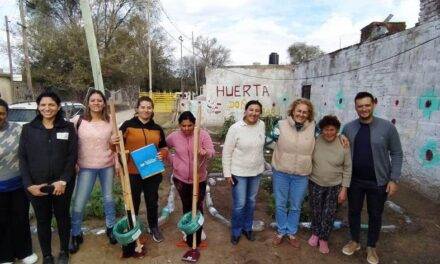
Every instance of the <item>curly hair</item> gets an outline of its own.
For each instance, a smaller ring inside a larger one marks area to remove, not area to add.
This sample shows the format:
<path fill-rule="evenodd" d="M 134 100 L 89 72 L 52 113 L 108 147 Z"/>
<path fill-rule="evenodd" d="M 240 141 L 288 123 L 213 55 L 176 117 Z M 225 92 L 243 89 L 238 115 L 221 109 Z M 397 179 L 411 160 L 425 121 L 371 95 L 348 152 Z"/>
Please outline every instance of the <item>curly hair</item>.
<path fill-rule="evenodd" d="M 287 113 L 287 115 L 292 117 L 293 119 L 293 113 L 297 106 L 301 104 L 303 104 L 307 106 L 308 107 L 309 115 L 307 119 L 310 123 L 311 122 L 314 120 L 314 109 L 313 105 L 310 100 L 304 98 L 301 98 L 294 100 L 289 109 Z"/>
<path fill-rule="evenodd" d="M 321 131 L 326 127 L 329 126 L 333 126 L 339 131 L 341 124 L 337 117 L 333 115 L 326 115 L 319 121 L 318 126 Z"/>

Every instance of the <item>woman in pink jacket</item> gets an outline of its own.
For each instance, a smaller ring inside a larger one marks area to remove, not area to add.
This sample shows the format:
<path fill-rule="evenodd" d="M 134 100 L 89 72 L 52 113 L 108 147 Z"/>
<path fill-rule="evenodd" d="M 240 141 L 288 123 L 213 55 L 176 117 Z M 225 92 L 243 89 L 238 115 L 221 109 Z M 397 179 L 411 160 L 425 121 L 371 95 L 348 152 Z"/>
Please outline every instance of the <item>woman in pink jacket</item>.
<path fill-rule="evenodd" d="M 193 180 L 192 176 L 193 152 L 193 134 L 196 120 L 193 114 L 189 111 L 185 111 L 180 115 L 178 120 L 180 128 L 180 130 L 172 132 L 166 139 L 167 144 L 170 149 L 174 149 L 175 153 L 173 155 L 169 155 L 169 159 L 172 164 L 173 170 L 173 181 L 182 201 L 183 214 L 191 211 L 192 207 L 192 186 Z M 206 180 L 207 170 L 206 168 L 207 160 L 213 156 L 215 152 L 212 141 L 208 133 L 204 130 L 200 130 L 199 146 L 200 146 L 198 154 L 199 156 L 199 193 L 197 206 L 199 211 L 203 213 L 203 204 L 206 188 Z M 196 232 L 197 240 L 197 246 L 201 243 L 202 227 Z M 192 246 L 192 235 L 188 235 L 186 241 L 188 246 Z"/>

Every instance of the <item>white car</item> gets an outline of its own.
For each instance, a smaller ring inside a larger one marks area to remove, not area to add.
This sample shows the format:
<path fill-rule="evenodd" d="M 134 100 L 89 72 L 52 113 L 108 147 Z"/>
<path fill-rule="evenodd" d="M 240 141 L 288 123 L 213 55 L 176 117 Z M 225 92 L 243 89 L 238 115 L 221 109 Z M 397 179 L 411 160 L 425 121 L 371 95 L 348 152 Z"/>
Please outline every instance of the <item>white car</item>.
<path fill-rule="evenodd" d="M 8 120 L 9 122 L 13 122 L 22 125 L 27 123 L 33 120 L 37 113 L 37 104 L 34 102 L 26 102 L 22 103 L 13 104 L 9 105 Z M 61 106 L 65 113 L 66 121 L 77 115 L 83 115 L 85 110 L 85 106 L 83 104 L 74 102 L 61 102 Z"/>

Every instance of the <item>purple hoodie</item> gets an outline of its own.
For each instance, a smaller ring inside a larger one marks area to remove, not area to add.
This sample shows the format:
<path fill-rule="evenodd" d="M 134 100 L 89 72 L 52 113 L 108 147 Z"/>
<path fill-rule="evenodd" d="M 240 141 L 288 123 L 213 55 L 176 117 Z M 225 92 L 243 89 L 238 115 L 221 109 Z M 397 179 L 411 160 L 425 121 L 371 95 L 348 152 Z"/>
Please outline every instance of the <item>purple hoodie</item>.
<path fill-rule="evenodd" d="M 174 148 L 175 153 L 171 155 L 168 155 L 168 161 L 172 164 L 173 170 L 173 175 L 179 180 L 192 185 L 193 179 L 192 180 L 193 148 L 193 134 L 187 136 L 179 130 L 173 132 L 166 138 L 166 142 L 169 148 Z M 200 167 L 199 172 L 200 182 L 205 181 L 207 173 L 207 160 L 213 156 L 215 152 L 211 138 L 208 133 L 204 130 L 200 130 L 200 139 L 199 144 L 200 148 L 206 150 L 207 154 L 199 161 Z"/>

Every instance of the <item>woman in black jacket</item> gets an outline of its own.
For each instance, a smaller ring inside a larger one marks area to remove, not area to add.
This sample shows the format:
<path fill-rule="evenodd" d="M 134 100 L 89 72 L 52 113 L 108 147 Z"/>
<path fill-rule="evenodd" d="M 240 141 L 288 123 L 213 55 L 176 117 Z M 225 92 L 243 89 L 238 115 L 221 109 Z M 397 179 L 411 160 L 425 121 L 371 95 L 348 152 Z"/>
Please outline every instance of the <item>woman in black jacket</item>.
<path fill-rule="evenodd" d="M 20 169 L 24 185 L 28 192 L 37 219 L 38 237 L 43 256 L 43 263 L 54 263 L 51 251 L 51 223 L 53 210 L 56 219 L 60 241 L 60 252 L 57 263 L 68 263 L 69 256 L 68 248 L 70 229 L 70 215 L 69 210 L 70 202 L 75 183 L 75 167 L 77 156 L 77 137 L 73 124 L 64 120 L 60 98 L 54 92 L 43 92 L 36 100 L 38 106 L 36 118 L 31 122 L 23 126 L 19 147 L 19 153 Z"/>

